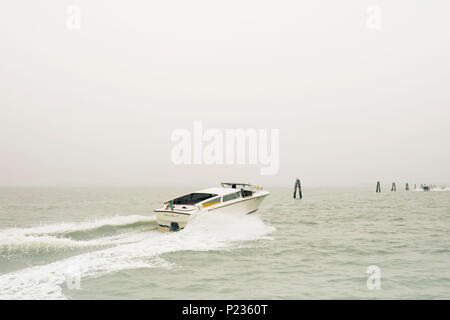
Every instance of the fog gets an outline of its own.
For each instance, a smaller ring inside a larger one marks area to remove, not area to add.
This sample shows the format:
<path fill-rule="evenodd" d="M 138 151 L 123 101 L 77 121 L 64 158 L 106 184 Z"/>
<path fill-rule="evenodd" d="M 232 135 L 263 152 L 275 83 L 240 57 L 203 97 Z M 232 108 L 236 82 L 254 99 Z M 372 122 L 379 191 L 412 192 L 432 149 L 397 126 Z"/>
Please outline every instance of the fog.
<path fill-rule="evenodd" d="M 0 9 L 0 186 L 212 186 L 223 180 L 236 180 L 264 185 L 293 187 L 297 176 L 304 184 L 313 186 L 346 185 L 374 185 L 378 179 L 385 182 L 450 184 L 450 3 L 446 1 L 363 1 L 209 0 L 173 1 L 66 1 L 46 0 L 40 1 L 2 0 Z M 176 164 L 171 160 L 172 134 L 177 129 L 193 130 L 194 121 L 201 121 L 204 128 L 217 129 L 222 132 L 228 129 L 279 129 L 279 171 L 272 175 L 261 175 L 260 164 Z M 76 13 L 71 8 L 79 8 L 79 21 Z"/>

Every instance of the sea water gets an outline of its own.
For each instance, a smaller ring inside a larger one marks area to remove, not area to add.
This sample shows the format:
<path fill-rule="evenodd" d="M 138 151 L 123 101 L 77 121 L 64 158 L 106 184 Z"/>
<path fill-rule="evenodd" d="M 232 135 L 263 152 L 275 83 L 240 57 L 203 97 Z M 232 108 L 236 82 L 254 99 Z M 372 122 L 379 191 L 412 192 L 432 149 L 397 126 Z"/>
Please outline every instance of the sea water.
<path fill-rule="evenodd" d="M 158 233 L 154 210 L 162 205 L 162 201 L 192 189 L 118 188 L 0 188 L 0 299 L 450 299 L 450 192 L 385 191 L 377 194 L 373 188 L 304 188 L 302 200 L 292 198 L 292 189 L 269 189 L 272 193 L 263 202 L 257 212 L 250 215 L 225 215 L 214 213 L 199 214 L 182 232 Z"/>

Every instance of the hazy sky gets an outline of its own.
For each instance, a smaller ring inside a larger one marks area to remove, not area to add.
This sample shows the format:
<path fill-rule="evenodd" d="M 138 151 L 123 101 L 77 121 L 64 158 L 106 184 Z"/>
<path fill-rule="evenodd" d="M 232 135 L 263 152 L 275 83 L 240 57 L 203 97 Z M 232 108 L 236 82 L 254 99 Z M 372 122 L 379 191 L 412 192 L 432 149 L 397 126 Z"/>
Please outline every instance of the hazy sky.
<path fill-rule="evenodd" d="M 0 185 L 65 185 L 69 186 L 98 185 L 183 185 L 204 186 L 215 185 L 221 180 L 241 180 L 269 186 L 293 186 L 297 176 L 307 185 L 374 184 L 379 180 L 388 183 L 450 183 L 450 2 L 446 0 L 416 1 L 345 1 L 306 1 L 216 0 L 120 1 L 2 0 L 0 6 Z M 192 129 L 194 120 L 201 120 L 205 129 L 251 128 L 280 130 L 280 168 L 278 175 L 260 176 L 260 165 L 174 165 L 171 160 L 171 133 L 178 128 Z M 81 10 L 80 30 L 67 27 L 70 14 L 66 9 L 75 3 Z M 380 9 L 379 24 L 371 27 L 373 6 Z"/>

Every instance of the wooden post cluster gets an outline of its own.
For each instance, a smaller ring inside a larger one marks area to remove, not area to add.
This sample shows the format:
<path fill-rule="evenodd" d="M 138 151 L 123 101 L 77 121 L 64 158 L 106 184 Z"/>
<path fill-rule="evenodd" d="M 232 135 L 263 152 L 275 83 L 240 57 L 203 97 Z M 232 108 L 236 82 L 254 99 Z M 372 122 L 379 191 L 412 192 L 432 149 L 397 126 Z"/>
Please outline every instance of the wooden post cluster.
<path fill-rule="evenodd" d="M 376 188 L 376 193 L 380 193 L 381 192 L 381 188 L 380 181 L 377 181 Z M 391 192 L 395 192 L 396 190 L 396 184 L 397 183 L 393 182 L 391 188 Z M 405 187 L 405 191 L 409 191 L 411 190 L 408 182 L 407 184 L 406 182 Z M 417 186 L 415 183 L 414 185 L 414 190 L 418 189 L 417 188 Z M 423 189 L 425 185 L 421 184 L 420 187 L 422 189 Z"/>

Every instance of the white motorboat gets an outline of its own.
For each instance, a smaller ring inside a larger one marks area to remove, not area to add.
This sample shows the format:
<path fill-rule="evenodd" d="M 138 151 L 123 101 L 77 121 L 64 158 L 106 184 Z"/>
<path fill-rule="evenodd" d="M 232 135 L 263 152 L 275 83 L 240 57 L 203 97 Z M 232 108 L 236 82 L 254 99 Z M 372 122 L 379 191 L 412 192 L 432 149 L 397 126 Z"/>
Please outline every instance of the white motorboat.
<path fill-rule="evenodd" d="M 164 232 L 181 230 L 185 227 L 191 217 L 195 214 L 206 211 L 230 214 L 249 214 L 256 211 L 262 201 L 270 193 L 267 191 L 263 191 L 262 187 L 256 186 L 246 183 L 221 183 L 221 187 L 210 188 L 190 193 L 165 201 L 163 207 L 155 210 L 157 218 L 158 230 Z"/>

